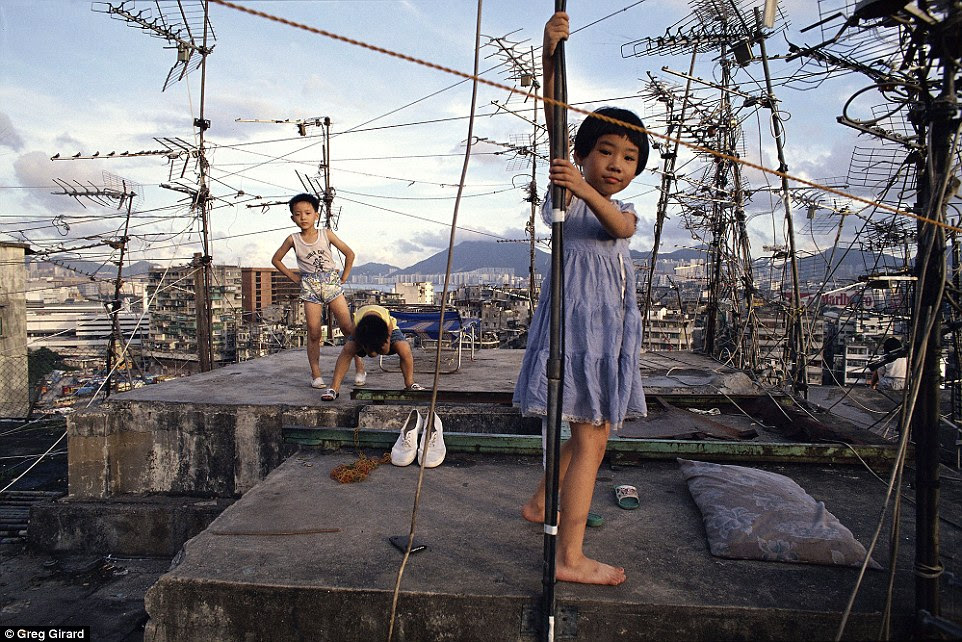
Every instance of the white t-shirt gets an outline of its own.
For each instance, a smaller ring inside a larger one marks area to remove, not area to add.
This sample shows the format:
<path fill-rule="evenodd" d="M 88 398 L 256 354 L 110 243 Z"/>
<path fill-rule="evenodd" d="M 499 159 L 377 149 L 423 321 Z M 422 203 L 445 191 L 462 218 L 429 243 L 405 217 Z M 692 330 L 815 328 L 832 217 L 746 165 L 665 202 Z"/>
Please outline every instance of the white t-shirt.
<path fill-rule="evenodd" d="M 900 390 L 904 389 L 906 376 L 907 364 L 907 359 L 903 356 L 894 361 L 879 368 L 879 381 L 878 386 L 881 389 L 894 390 Z"/>

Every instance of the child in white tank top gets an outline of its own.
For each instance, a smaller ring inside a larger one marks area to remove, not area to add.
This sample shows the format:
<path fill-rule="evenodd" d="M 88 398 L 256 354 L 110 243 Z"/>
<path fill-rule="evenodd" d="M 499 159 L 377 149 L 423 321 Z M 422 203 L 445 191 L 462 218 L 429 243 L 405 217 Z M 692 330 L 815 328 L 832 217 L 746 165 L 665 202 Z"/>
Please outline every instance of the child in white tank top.
<path fill-rule="evenodd" d="M 319 389 L 325 387 L 319 364 L 323 305 L 328 305 L 344 335 L 349 337 L 355 329 L 343 292 L 343 284 L 348 278 L 355 256 L 350 247 L 338 238 L 331 229 L 317 229 L 319 200 L 311 194 L 299 194 L 289 201 L 291 218 L 301 231 L 286 238 L 272 258 L 272 265 L 292 281 L 301 285 L 301 299 L 304 303 L 308 334 L 307 351 L 312 378 L 311 386 Z M 363 362 L 358 357 L 355 361 L 356 372 L 355 386 L 365 385 L 366 377 Z M 294 272 L 284 265 L 283 259 L 293 247 L 295 251 L 299 272 Z M 331 249 L 332 244 L 344 257 L 343 272 L 337 269 Z"/>

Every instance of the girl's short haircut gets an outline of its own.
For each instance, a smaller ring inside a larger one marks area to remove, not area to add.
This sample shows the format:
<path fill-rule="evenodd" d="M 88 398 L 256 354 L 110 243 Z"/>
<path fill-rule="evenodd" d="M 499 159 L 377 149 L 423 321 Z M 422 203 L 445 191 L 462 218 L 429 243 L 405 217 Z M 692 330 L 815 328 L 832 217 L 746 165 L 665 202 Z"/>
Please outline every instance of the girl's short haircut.
<path fill-rule="evenodd" d="M 627 137 L 639 150 L 639 154 L 636 171 L 637 176 L 643 171 L 649 155 L 649 144 L 647 135 L 637 130 L 599 118 L 588 116 L 581 124 L 576 135 L 574 146 L 575 151 L 580 158 L 586 158 L 590 153 L 599 139 L 604 135 L 611 134 Z M 628 110 L 611 107 L 602 107 L 592 113 L 601 115 L 637 127 L 644 128 L 643 122 L 637 115 Z"/>
<path fill-rule="evenodd" d="M 302 193 L 291 198 L 288 204 L 291 212 L 293 212 L 294 205 L 300 202 L 306 202 L 310 204 L 316 212 L 319 211 L 319 206 L 320 202 L 318 198 L 312 194 Z"/>
<path fill-rule="evenodd" d="M 883 350 L 888 353 L 901 349 L 902 345 L 899 339 L 894 337 L 889 337 L 884 340 L 883 346 Z"/>
<path fill-rule="evenodd" d="M 368 314 L 361 318 L 356 325 L 353 337 L 355 341 L 361 349 L 367 355 L 378 353 L 389 337 L 388 327 L 386 322 L 381 317 L 374 314 Z"/>

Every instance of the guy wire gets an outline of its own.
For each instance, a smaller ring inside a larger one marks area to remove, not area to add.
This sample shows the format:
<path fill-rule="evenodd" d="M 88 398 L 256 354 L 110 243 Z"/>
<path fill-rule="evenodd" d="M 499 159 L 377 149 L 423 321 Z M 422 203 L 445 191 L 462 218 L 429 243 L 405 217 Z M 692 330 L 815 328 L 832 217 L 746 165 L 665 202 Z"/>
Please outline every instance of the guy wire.
<path fill-rule="evenodd" d="M 422 448 L 422 455 L 426 455 L 430 442 L 429 438 L 434 428 L 435 413 L 440 372 L 441 336 L 444 326 L 444 315 L 453 260 L 453 250 L 457 227 L 458 212 L 471 156 L 475 110 L 477 98 L 482 9 L 482 0 L 477 1 L 476 33 L 474 55 L 474 74 L 472 78 L 472 93 L 466 146 L 461 174 L 451 222 L 445 276 L 442 294 L 438 336 L 436 347 L 431 399 L 428 410 Z M 412 549 L 427 457 L 421 457 L 407 544 L 401 564 L 399 568 L 393 593 L 387 641 L 392 641 L 401 581 Z"/>

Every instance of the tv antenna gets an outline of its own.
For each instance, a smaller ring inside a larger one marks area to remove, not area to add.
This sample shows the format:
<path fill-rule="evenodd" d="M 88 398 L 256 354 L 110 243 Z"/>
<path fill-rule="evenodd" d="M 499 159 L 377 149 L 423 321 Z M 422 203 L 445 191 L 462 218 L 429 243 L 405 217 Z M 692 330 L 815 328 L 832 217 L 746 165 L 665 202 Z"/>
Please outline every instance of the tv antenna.
<path fill-rule="evenodd" d="M 168 73 L 162 91 L 175 82 L 182 80 L 193 70 L 201 69 L 199 113 L 192 123 L 197 130 L 198 141 L 196 148 L 178 139 L 163 139 L 173 143 L 179 156 L 184 154 L 185 162 L 179 178 L 183 178 L 189 157 L 198 159 L 198 184 L 196 190 L 188 190 L 179 185 L 172 188 L 181 191 L 192 191 L 192 207 L 201 221 L 203 252 L 195 262 L 202 268 L 202 284 L 197 289 L 197 340 L 198 364 L 201 371 L 210 371 L 214 365 L 212 346 L 213 342 L 212 306 L 210 294 L 212 283 L 209 221 L 211 199 L 207 176 L 208 164 L 206 159 L 205 132 L 212 124 L 205 118 L 206 102 L 206 63 L 216 37 L 209 19 L 209 3 L 203 0 L 154 0 L 150 9 L 136 10 L 136 0 L 126 0 L 118 5 L 100 2 L 95 4 L 93 10 L 127 22 L 154 37 L 160 38 L 170 43 L 177 53 L 176 61 Z M 172 162 L 171 177 L 174 171 Z"/>
<path fill-rule="evenodd" d="M 168 73 L 162 89 L 163 92 L 172 84 L 184 79 L 188 74 L 201 66 L 206 56 L 213 51 L 214 45 L 209 43 L 216 38 L 207 15 L 205 3 L 201 0 L 157 0 L 151 3 L 152 8 L 136 10 L 137 0 L 129 0 L 116 5 L 97 1 L 93 6 L 94 11 L 107 14 L 116 19 L 123 20 L 155 37 L 165 39 L 177 53 L 176 61 Z M 203 44 L 197 44 L 198 34 L 203 34 Z"/>
<path fill-rule="evenodd" d="M 517 138 L 510 144 L 495 143 L 515 152 L 514 163 L 519 170 L 522 164 L 530 164 L 530 182 L 525 188 L 527 192 L 527 200 L 530 204 L 530 214 L 525 230 L 529 243 L 529 273 L 528 322 L 533 318 L 535 302 L 535 251 L 536 243 L 535 224 L 537 212 L 541 202 L 539 196 L 536 176 L 539 156 L 538 147 L 539 139 L 547 133 L 545 127 L 538 123 L 540 81 L 538 79 L 543 72 L 533 46 L 525 44 L 529 41 L 515 41 L 510 38 L 516 31 L 501 37 L 488 37 L 488 42 L 484 46 L 494 48 L 493 53 L 489 57 L 499 58 L 504 65 L 506 77 L 527 90 L 524 99 L 525 104 L 531 97 L 531 119 L 524 118 L 532 127 L 532 134 L 524 139 Z M 495 106 L 521 117 L 498 102 L 494 102 Z M 512 92 L 505 104 L 511 101 L 514 95 Z M 525 139 L 525 144 L 518 144 Z"/>
<path fill-rule="evenodd" d="M 121 209 L 135 200 L 139 203 L 142 199 L 143 190 L 141 186 L 103 171 L 103 185 L 96 185 L 88 181 L 86 185 L 75 180 L 69 181 L 57 178 L 53 179 L 54 183 L 62 190 L 51 194 L 69 196 L 86 209 L 85 201 L 103 207 L 113 207 Z"/>

